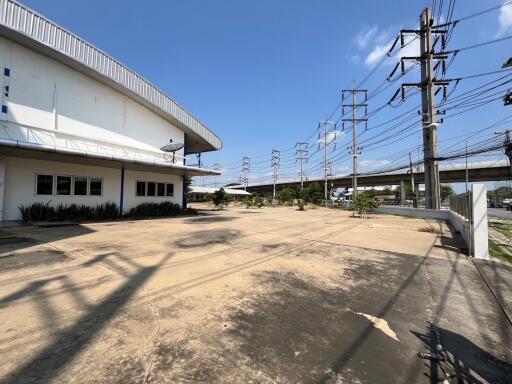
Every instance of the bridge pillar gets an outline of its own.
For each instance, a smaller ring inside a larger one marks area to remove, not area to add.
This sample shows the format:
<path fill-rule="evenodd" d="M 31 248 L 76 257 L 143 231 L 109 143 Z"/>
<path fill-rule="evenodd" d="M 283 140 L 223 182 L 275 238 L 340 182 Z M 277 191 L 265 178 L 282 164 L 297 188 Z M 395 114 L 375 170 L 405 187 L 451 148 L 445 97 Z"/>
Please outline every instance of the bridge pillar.
<path fill-rule="evenodd" d="M 420 200 L 420 195 L 419 184 L 415 184 L 415 203 L 414 207 L 417 208 Z"/>
<path fill-rule="evenodd" d="M 404 180 L 400 181 L 400 204 L 402 205 L 406 205 L 406 197 L 407 199 L 406 192 L 406 182 L 407 181 Z"/>

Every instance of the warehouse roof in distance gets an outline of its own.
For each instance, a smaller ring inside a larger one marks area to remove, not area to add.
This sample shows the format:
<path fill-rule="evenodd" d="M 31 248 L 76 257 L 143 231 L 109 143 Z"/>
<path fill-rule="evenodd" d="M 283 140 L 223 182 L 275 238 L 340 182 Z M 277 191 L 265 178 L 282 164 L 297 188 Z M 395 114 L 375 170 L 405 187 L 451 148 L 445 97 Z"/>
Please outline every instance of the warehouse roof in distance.
<path fill-rule="evenodd" d="M 192 186 L 189 186 L 187 192 L 190 193 L 207 194 L 205 193 L 212 194 L 215 192 L 220 189 L 220 187 L 216 188 L 212 187 Z M 249 196 L 252 194 L 248 192 L 243 190 L 224 188 L 225 192 L 230 195 Z"/>

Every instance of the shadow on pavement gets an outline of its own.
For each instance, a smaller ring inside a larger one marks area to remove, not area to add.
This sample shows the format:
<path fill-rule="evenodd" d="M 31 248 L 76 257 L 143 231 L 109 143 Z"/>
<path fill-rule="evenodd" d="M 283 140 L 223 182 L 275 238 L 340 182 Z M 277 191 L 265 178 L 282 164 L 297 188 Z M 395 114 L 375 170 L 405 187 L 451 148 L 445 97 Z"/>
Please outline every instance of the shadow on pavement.
<path fill-rule="evenodd" d="M 431 383 L 439 383 L 448 380 L 448 382 L 471 383 L 509 383 L 512 376 L 512 365 L 496 357 L 489 352 L 484 350 L 465 337 L 461 335 L 439 327 L 430 323 L 425 334 L 413 331 L 410 331 L 423 342 L 427 348 L 428 353 L 423 356 L 430 373 L 425 375 L 427 375 Z M 440 352 L 437 347 L 439 337 L 442 347 Z"/>
<path fill-rule="evenodd" d="M 210 215 L 205 215 L 197 217 L 193 218 L 187 219 L 186 218 L 185 223 L 190 224 L 205 224 L 223 222 L 232 221 L 239 218 L 232 216 Z"/>
<path fill-rule="evenodd" d="M 169 254 L 157 264 L 149 267 L 140 268 L 128 278 L 124 284 L 76 321 L 74 325 L 56 333 L 54 340 L 29 361 L 0 383 L 2 384 L 27 383 L 44 383 L 51 382 L 67 364 L 73 360 L 93 339 L 103 328 L 123 307 L 138 290 L 173 254 Z M 1 301 L 9 302 L 39 289 L 47 282 L 41 281 L 32 286 L 27 287 L 25 291 L 16 293 Z"/>
<path fill-rule="evenodd" d="M 85 226 L 77 224 L 55 227 L 44 227 L 25 226 L 17 228 L 0 229 L 0 268 L 2 261 L 10 265 L 19 262 L 23 263 L 23 260 L 12 261 L 12 255 L 16 252 L 34 246 L 71 238 L 88 234 L 95 232 L 94 230 Z M 11 259 L 9 262 L 7 256 Z"/>

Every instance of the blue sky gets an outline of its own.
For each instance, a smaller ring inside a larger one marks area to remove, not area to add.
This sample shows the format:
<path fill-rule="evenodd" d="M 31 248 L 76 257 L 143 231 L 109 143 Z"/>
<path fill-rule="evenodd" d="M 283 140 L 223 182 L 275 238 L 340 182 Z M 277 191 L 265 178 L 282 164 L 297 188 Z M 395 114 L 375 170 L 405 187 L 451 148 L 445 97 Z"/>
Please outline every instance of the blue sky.
<path fill-rule="evenodd" d="M 320 119 L 331 113 L 340 101 L 340 90 L 362 80 L 370 71 L 401 28 L 416 28 L 421 10 L 432 2 L 419 0 L 370 1 L 240 0 L 207 1 L 203 0 L 171 1 L 112 1 L 25 0 L 25 4 L 104 50 L 138 72 L 166 92 L 195 115 L 223 139 L 224 147 L 222 151 L 202 155 L 206 167 L 218 162 L 226 173 L 219 181 L 235 181 L 240 174 L 241 160 L 244 155 L 252 156 L 251 181 L 269 179 L 271 149 L 283 150 L 281 178 L 296 178 L 297 166 L 293 157 L 293 147 L 298 140 L 310 138 L 310 154 L 317 150 L 315 130 Z M 512 34 L 512 5 L 460 23 L 455 29 L 447 49 L 454 49 Z M 439 128 L 441 152 L 450 145 L 457 145 L 457 138 L 487 126 L 512 113 L 498 100 L 482 108 L 447 119 Z M 511 39 L 500 43 L 459 53 L 448 70 L 446 77 L 457 77 L 499 70 L 510 54 Z M 363 171 L 397 164 L 396 155 L 421 143 L 419 126 L 406 132 L 408 137 L 397 136 L 398 141 L 370 150 L 363 149 L 360 159 Z M 350 172 L 350 159 L 345 159 L 351 133 L 337 135 L 336 150 L 329 155 L 337 160 L 333 165 L 333 172 L 337 174 Z M 400 108 L 385 107 L 370 119 L 369 126 L 374 126 L 400 115 L 420 103 L 420 95 L 411 95 Z M 500 0 L 459 0 L 455 2 L 454 20 L 496 5 Z M 402 81 L 419 81 L 419 70 L 414 70 L 370 101 L 369 111 L 373 111 L 387 102 Z M 363 86 L 371 91 L 383 82 L 397 61 L 394 57 L 382 65 Z M 461 81 L 453 96 L 497 78 L 501 75 Z M 308 164 L 309 176 L 319 175 L 321 158 L 318 153 Z M 414 42 L 397 55 L 414 55 L 418 45 Z M 379 127 L 371 132 L 361 132 L 361 140 L 379 133 Z M 476 158 L 471 161 L 496 159 L 502 155 L 495 153 L 494 157 Z M 478 140 L 479 135 L 469 135 L 470 139 Z"/>

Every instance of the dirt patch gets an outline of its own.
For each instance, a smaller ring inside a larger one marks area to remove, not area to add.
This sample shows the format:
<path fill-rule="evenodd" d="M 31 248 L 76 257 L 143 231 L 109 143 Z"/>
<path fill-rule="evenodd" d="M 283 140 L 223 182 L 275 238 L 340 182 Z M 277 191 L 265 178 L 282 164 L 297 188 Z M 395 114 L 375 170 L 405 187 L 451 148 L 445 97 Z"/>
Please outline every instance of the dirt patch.
<path fill-rule="evenodd" d="M 288 243 L 273 243 L 269 244 L 263 244 L 260 249 L 261 252 L 269 252 L 275 250 L 279 248 L 282 248 L 288 245 Z"/>
<path fill-rule="evenodd" d="M 231 229 L 212 229 L 214 230 L 197 231 L 188 236 L 178 240 L 175 243 L 178 247 L 183 248 L 187 248 L 200 247 L 208 245 L 221 244 L 229 244 L 231 241 L 240 236 L 240 231 Z"/>
<path fill-rule="evenodd" d="M 48 249 L 46 250 L 40 250 L 31 252 L 17 253 L 5 255 L 0 257 L 0 269 L 9 269 L 31 267 L 44 264 L 48 264 L 60 262 L 63 262 L 69 259 L 64 252 L 59 250 Z"/>
<path fill-rule="evenodd" d="M 426 226 L 418 229 L 419 232 L 431 233 L 438 234 L 443 234 L 443 232 L 441 228 L 437 228 L 432 226 Z"/>

